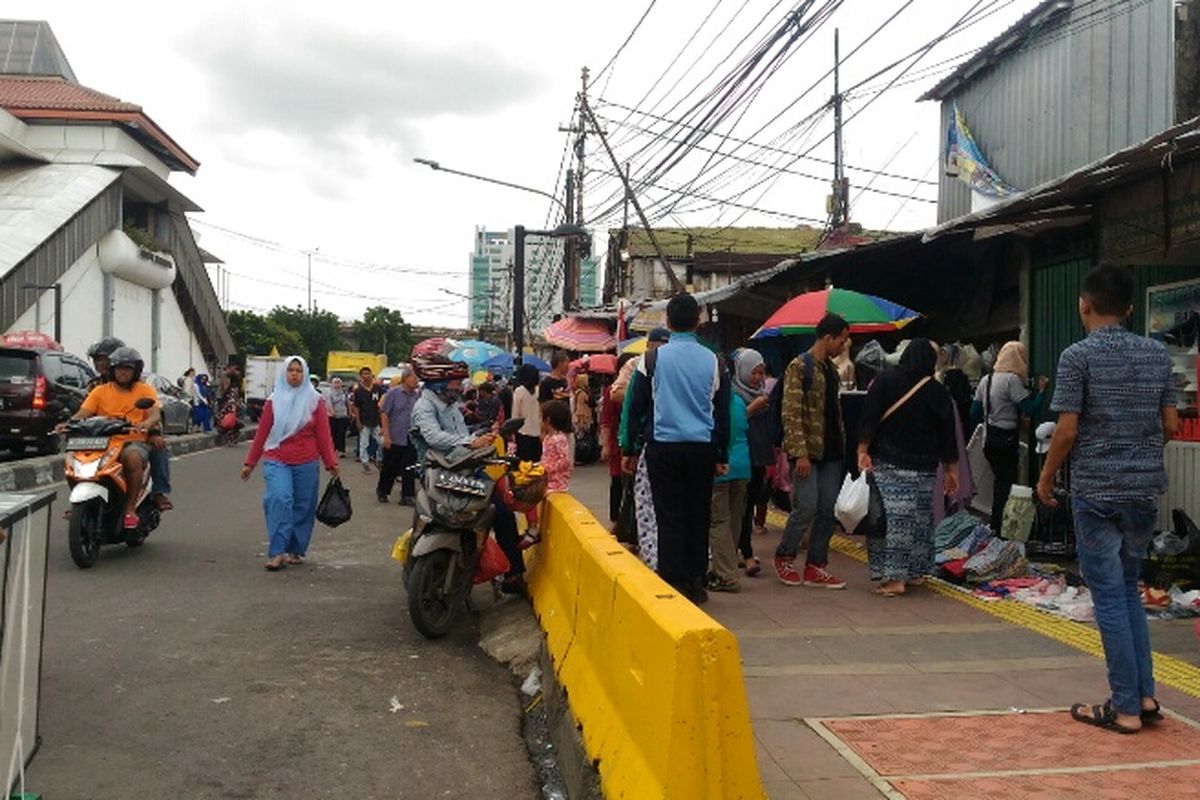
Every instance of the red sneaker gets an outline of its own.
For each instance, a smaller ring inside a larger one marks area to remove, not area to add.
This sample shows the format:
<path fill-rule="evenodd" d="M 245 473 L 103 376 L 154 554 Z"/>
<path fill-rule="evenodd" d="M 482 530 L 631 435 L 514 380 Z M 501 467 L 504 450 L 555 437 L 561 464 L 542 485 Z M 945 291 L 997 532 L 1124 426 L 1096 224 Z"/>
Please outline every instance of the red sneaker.
<path fill-rule="evenodd" d="M 795 568 L 793 557 L 781 556 L 776 555 L 774 560 L 775 568 L 780 581 L 786 585 L 791 586 L 798 586 L 804 582 Z"/>
<path fill-rule="evenodd" d="M 813 587 L 831 589 L 845 589 L 846 583 L 832 575 L 823 567 L 810 564 L 806 564 L 803 577 L 803 585 Z"/>

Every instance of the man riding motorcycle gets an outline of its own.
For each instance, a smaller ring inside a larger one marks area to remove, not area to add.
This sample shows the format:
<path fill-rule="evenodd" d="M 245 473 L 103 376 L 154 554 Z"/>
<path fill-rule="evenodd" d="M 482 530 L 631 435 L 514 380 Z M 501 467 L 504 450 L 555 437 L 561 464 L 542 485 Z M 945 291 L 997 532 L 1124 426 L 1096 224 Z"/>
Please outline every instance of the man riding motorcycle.
<path fill-rule="evenodd" d="M 147 441 L 150 446 L 149 464 L 154 491 L 153 500 L 159 511 L 171 510 L 173 505 L 169 498 L 171 492 L 170 471 L 170 455 L 166 439 L 158 432 L 152 432 Z M 119 338 L 110 336 L 93 343 L 87 352 L 98 375 L 86 386 L 89 391 L 111 380 L 110 371 L 110 355 L 118 349 L 126 347 L 125 342 Z"/>
<path fill-rule="evenodd" d="M 423 463 L 428 449 L 446 453 L 457 447 L 483 448 L 492 446 L 496 437 L 491 431 L 478 435 L 472 435 L 457 404 L 461 399 L 460 382 L 468 377 L 468 368 L 465 363 L 430 360 L 415 360 L 414 369 L 423 382 L 423 389 L 412 411 L 412 429 L 417 432 L 418 463 Z M 515 513 L 497 497 L 493 501 L 495 512 L 493 523 L 496 539 L 509 561 L 510 569 L 501 587 L 507 594 L 523 594 L 525 590 L 523 575 L 524 564 L 520 548 Z"/>
<path fill-rule="evenodd" d="M 121 437 L 126 441 L 120 455 L 127 485 L 131 487 L 140 486 L 152 452 L 146 434 L 161 423 L 161 411 L 155 389 L 141 380 L 144 363 L 140 354 L 131 347 L 119 347 L 108 354 L 110 379 L 91 390 L 72 420 L 82 420 L 97 416 L 125 419 L 131 423 L 133 431 Z M 123 528 L 136 529 L 140 523 L 136 510 L 139 492 L 132 490 L 127 492 Z M 138 408 L 136 404 L 143 397 L 153 401 L 154 405 L 147 409 Z M 65 430 L 66 422 L 58 427 Z"/>

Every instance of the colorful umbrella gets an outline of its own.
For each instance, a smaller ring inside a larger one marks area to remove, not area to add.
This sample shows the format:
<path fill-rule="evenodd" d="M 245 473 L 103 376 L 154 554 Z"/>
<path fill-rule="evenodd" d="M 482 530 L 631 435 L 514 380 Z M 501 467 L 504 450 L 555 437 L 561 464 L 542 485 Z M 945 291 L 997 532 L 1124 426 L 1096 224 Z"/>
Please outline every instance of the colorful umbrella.
<path fill-rule="evenodd" d="M 632 339 L 621 342 L 619 350 L 621 354 L 629 353 L 636 355 L 641 355 L 646 351 L 648 340 L 648 336 L 642 336 L 637 338 Z"/>
<path fill-rule="evenodd" d="M 842 289 L 830 288 L 806 293 L 791 299 L 770 316 L 751 338 L 757 339 L 794 334 L 812 334 L 817 324 L 826 314 L 833 313 L 840 315 L 849 323 L 851 333 L 874 333 L 896 331 L 922 315 L 918 312 L 879 297 Z"/>
<path fill-rule="evenodd" d="M 446 355 L 457 344 L 451 340 L 441 337 L 433 337 L 435 338 L 425 339 L 413 346 L 410 357 L 438 355 Z"/>
<path fill-rule="evenodd" d="M 506 352 L 495 356 L 484 362 L 482 367 L 492 372 L 511 373 L 514 369 L 514 355 Z M 523 357 L 523 363 L 532 364 L 541 372 L 549 372 L 551 368 L 549 364 L 537 356 L 527 353 Z"/>
<path fill-rule="evenodd" d="M 543 336 L 547 342 L 553 346 L 576 352 L 602 352 L 614 349 L 617 343 L 614 335 L 605 321 L 597 319 L 585 319 L 573 317 L 565 317 L 550 324 L 543 331 Z"/>
<path fill-rule="evenodd" d="M 501 348 L 487 342 L 476 340 L 453 340 L 454 348 L 449 351 L 448 356 L 451 360 L 464 362 L 468 364 L 472 371 L 478 370 L 487 360 L 503 352 Z"/>

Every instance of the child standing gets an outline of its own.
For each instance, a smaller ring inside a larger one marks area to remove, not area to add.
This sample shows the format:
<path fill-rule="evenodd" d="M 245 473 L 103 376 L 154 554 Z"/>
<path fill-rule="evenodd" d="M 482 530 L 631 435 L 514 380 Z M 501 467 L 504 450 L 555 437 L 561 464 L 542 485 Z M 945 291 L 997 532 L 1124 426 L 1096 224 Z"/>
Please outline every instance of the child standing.
<path fill-rule="evenodd" d="M 542 453 L 541 464 L 546 473 L 547 483 L 547 493 L 568 492 L 573 466 L 567 434 L 572 431 L 572 417 L 570 408 L 567 402 L 560 400 L 554 400 L 545 404 L 542 409 Z M 528 528 L 520 543 L 523 550 L 540 541 L 540 533 L 537 527 L 538 513 L 536 508 L 526 514 Z"/>

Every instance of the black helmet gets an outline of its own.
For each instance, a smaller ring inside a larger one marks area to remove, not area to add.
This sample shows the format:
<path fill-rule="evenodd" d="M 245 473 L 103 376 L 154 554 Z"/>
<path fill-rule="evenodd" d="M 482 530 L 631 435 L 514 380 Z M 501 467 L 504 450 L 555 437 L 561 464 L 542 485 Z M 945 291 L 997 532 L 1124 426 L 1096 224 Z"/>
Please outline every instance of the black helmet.
<path fill-rule="evenodd" d="M 144 367 L 144 362 L 141 355 L 136 349 L 126 346 L 122 346 L 111 352 L 109 356 L 110 371 L 119 366 L 128 366 L 134 368 L 134 381 L 140 381 Z"/>
<path fill-rule="evenodd" d="M 119 338 L 110 336 L 102 339 L 92 344 L 88 349 L 87 354 L 89 358 L 93 359 L 104 357 L 109 357 L 117 349 L 126 347 L 125 342 Z"/>
<path fill-rule="evenodd" d="M 460 361 L 453 361 L 443 356 L 430 355 L 432 356 L 418 356 L 412 359 L 414 371 L 421 380 L 431 382 L 466 379 L 470 373 L 468 364 Z"/>

